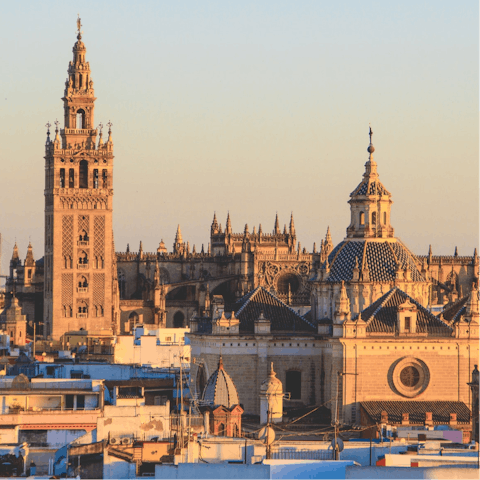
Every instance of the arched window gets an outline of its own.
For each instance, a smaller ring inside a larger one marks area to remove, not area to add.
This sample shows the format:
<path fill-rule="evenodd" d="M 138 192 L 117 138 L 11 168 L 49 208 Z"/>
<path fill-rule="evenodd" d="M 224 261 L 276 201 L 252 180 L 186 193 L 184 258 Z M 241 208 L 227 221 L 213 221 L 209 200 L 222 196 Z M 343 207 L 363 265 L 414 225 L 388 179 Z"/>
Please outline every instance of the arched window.
<path fill-rule="evenodd" d="M 102 175 L 103 188 L 108 188 L 108 181 L 107 170 L 103 168 Z"/>
<path fill-rule="evenodd" d="M 220 423 L 218 427 L 218 436 L 225 436 L 226 434 L 225 428 L 225 424 L 221 423 Z"/>
<path fill-rule="evenodd" d="M 386 225 L 387 223 L 387 213 L 385 212 L 383 212 L 383 224 Z"/>
<path fill-rule="evenodd" d="M 88 242 L 89 238 L 87 232 L 84 230 L 82 230 L 79 236 L 79 240 L 84 242 Z"/>
<path fill-rule="evenodd" d="M 372 212 L 372 225 L 375 226 L 377 221 L 377 217 L 376 212 Z"/>
<path fill-rule="evenodd" d="M 302 385 L 301 380 L 301 372 L 297 371 L 286 371 L 286 391 L 290 393 L 290 399 L 296 399 L 301 400 L 301 389 Z"/>
<path fill-rule="evenodd" d="M 78 313 L 81 314 L 87 314 L 88 312 L 88 307 L 86 303 L 83 302 L 79 305 L 78 309 Z"/>
<path fill-rule="evenodd" d="M 84 265 L 88 264 L 88 256 L 86 252 L 84 251 L 82 251 L 79 256 L 79 264 Z"/>
<path fill-rule="evenodd" d="M 93 174 L 93 188 L 97 188 L 99 187 L 98 183 L 99 183 L 98 173 L 98 169 L 94 169 Z"/>
<path fill-rule="evenodd" d="M 69 170 L 69 188 L 74 188 L 75 186 L 74 181 L 75 175 L 74 170 L 75 169 L 71 168 Z"/>
<path fill-rule="evenodd" d="M 60 188 L 65 188 L 65 169 L 63 168 L 61 169 L 60 170 L 60 185 L 59 183 Z"/>
<path fill-rule="evenodd" d="M 185 317 L 183 313 L 181 311 L 177 311 L 174 315 L 174 328 L 182 328 L 184 325 L 184 321 Z"/>
<path fill-rule="evenodd" d="M 233 429 L 233 435 L 234 437 L 238 437 L 240 436 L 239 433 L 239 429 L 237 424 L 234 424 Z"/>
<path fill-rule="evenodd" d="M 364 225 L 365 223 L 365 216 L 364 212 L 360 212 L 359 217 L 360 225 Z"/>
<path fill-rule="evenodd" d="M 121 299 L 125 299 L 126 297 L 126 282 L 125 275 L 123 271 L 119 271 L 118 274 L 118 281 L 119 285 L 120 297 Z"/>
<path fill-rule="evenodd" d="M 85 276 L 82 276 L 79 280 L 78 287 L 81 288 L 87 288 L 88 286 L 88 282 Z"/>
<path fill-rule="evenodd" d="M 81 129 L 85 128 L 85 112 L 83 109 L 79 109 L 77 112 L 76 119 L 76 127 L 77 129 Z"/>
<path fill-rule="evenodd" d="M 129 318 L 128 327 L 128 331 L 134 332 L 134 328 L 139 322 L 139 316 L 135 311 L 130 314 Z"/>
<path fill-rule="evenodd" d="M 80 169 L 79 184 L 79 188 L 88 188 L 88 163 L 85 159 L 80 162 Z"/>

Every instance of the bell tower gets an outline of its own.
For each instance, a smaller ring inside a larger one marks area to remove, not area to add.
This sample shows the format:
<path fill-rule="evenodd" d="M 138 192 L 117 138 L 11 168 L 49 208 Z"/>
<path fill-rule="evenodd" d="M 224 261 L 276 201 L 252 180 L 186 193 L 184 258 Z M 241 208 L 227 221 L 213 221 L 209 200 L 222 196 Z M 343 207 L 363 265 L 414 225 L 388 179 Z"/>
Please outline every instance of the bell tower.
<path fill-rule="evenodd" d="M 45 266 L 44 309 L 44 336 L 59 339 L 67 330 L 113 330 L 118 312 L 114 310 L 114 295 L 117 290 L 115 284 L 112 221 L 113 181 L 113 145 L 111 128 L 112 124 L 108 123 L 108 140 L 104 143 L 102 139 L 102 125 L 94 129 L 94 107 L 95 97 L 89 64 L 86 60 L 86 48 L 82 40 L 80 17 L 77 21 L 77 41 L 73 48 L 73 60 L 69 64 L 63 100 L 64 104 L 64 128 L 59 130 L 59 121 L 55 121 L 55 140 L 50 139 L 50 124 L 47 124 L 47 138 L 45 148 Z"/>

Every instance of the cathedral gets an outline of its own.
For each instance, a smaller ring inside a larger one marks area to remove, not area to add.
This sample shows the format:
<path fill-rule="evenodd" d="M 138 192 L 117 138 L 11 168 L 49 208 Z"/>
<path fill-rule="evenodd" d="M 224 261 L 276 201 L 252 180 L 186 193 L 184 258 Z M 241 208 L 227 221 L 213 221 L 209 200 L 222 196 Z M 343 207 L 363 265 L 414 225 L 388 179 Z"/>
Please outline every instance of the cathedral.
<path fill-rule="evenodd" d="M 339 399 L 340 416 L 353 424 L 368 407 L 368 401 L 397 402 L 401 400 L 459 402 L 471 407 L 470 390 L 467 385 L 478 351 L 478 283 L 479 263 L 476 248 L 471 256 L 434 256 L 431 248 L 426 256 L 416 255 L 395 235 L 391 221 L 392 195 L 380 181 L 375 160 L 371 129 L 365 173 L 349 199 L 351 215 L 345 239 L 334 246 L 329 230 L 319 246 L 309 251 L 298 242 L 293 213 L 283 229 L 275 216 L 272 230 L 246 225 L 236 234 L 229 214 L 223 227 L 214 213 L 208 245 L 197 248 L 184 240 L 179 224 L 171 251 L 161 239 L 156 252 L 144 252 L 141 242 L 138 251 L 115 252 L 112 222 L 114 144 L 111 122 L 104 139 L 103 124 L 95 127 L 94 112 L 96 99 L 91 71 L 79 26 L 63 95 L 64 128 L 56 121 L 53 135 L 48 127 L 45 149 L 45 255 L 36 261 L 30 243 L 23 262 L 16 244 L 10 264 L 5 311 L 0 316 L 0 325 L 5 324 L 10 307 L 27 322 L 27 334 L 32 334 L 34 324 L 45 339 L 59 342 L 67 331 L 107 332 L 113 336 L 130 334 L 137 323 L 149 333 L 164 327 L 191 327 L 192 355 L 192 383 L 200 394 L 223 352 L 223 361 L 238 388 L 240 400 L 246 413 L 258 414 L 260 407 L 260 387 L 273 360 L 279 378 L 291 396 L 285 406 L 332 404 L 332 398 Z"/>

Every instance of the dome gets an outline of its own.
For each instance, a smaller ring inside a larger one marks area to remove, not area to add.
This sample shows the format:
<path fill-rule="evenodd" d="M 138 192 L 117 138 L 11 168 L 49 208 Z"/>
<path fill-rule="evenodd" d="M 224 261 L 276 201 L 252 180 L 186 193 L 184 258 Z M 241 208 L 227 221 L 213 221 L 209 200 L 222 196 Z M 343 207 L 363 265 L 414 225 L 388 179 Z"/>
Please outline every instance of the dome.
<path fill-rule="evenodd" d="M 426 282 L 420 270 L 420 264 L 414 255 L 397 238 L 375 239 L 346 239 L 336 246 L 328 256 L 329 274 L 326 282 L 350 282 L 353 278 L 353 272 L 356 265 L 360 273 L 368 269 L 370 282 L 386 283 L 395 281 L 397 268 L 410 270 L 412 282 Z M 326 267 L 326 261 L 323 266 Z"/>
<path fill-rule="evenodd" d="M 222 356 L 220 356 L 218 367 L 216 371 L 209 378 L 204 390 L 202 399 L 204 403 L 212 406 L 221 405 L 229 408 L 239 404 L 238 392 L 233 381 L 229 375 L 224 369 Z"/>
<path fill-rule="evenodd" d="M 276 373 L 273 369 L 273 363 L 272 361 L 268 377 L 262 383 L 260 387 L 260 393 L 266 395 L 283 395 L 283 386 L 281 381 L 276 377 Z"/>

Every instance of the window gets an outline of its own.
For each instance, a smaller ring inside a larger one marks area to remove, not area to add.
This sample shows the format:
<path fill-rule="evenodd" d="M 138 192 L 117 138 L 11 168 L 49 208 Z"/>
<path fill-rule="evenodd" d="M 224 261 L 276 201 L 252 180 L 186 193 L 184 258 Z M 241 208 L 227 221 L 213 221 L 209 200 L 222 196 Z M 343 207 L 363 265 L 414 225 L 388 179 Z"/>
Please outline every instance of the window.
<path fill-rule="evenodd" d="M 98 175 L 98 169 L 94 169 L 93 174 L 93 188 L 98 188 L 98 180 L 99 182 Z"/>
<path fill-rule="evenodd" d="M 385 211 L 383 214 L 383 222 L 385 226 L 387 223 L 387 214 Z"/>
<path fill-rule="evenodd" d="M 224 436 L 226 435 L 225 424 L 221 423 L 220 423 L 218 427 L 218 436 Z"/>
<path fill-rule="evenodd" d="M 84 276 L 82 276 L 79 281 L 78 286 L 80 288 L 86 288 L 88 287 L 88 283 L 86 277 Z"/>
<path fill-rule="evenodd" d="M 78 313 L 81 314 L 87 314 L 88 312 L 88 307 L 85 303 L 81 303 L 78 308 Z"/>
<path fill-rule="evenodd" d="M 107 170 L 103 168 L 102 175 L 103 188 L 108 188 L 108 183 L 107 178 L 108 180 L 107 174 Z"/>
<path fill-rule="evenodd" d="M 80 254 L 79 258 L 79 262 L 77 262 L 81 265 L 87 265 L 88 263 L 88 256 L 86 252 L 84 251 L 83 250 Z"/>
<path fill-rule="evenodd" d="M 301 398 L 301 372 L 297 371 L 286 371 L 286 391 L 290 393 L 290 398 L 300 400 Z"/>
<path fill-rule="evenodd" d="M 359 219 L 360 225 L 364 225 L 365 223 L 365 216 L 364 212 L 360 212 L 359 217 Z"/>
<path fill-rule="evenodd" d="M 410 333 L 411 329 L 411 317 L 405 317 L 404 324 L 404 329 L 405 333 Z"/>
<path fill-rule="evenodd" d="M 87 232 L 84 230 L 83 229 L 79 236 L 79 240 L 84 242 L 88 242 L 89 240 L 89 238 Z"/>
<path fill-rule="evenodd" d="M 181 311 L 177 311 L 174 316 L 174 328 L 182 328 L 184 325 L 184 319 L 185 319 L 184 315 Z"/>
<path fill-rule="evenodd" d="M 377 217 L 376 212 L 372 212 L 372 225 L 374 225 L 375 226 L 377 221 Z"/>
<path fill-rule="evenodd" d="M 76 127 L 77 129 L 81 129 L 85 128 L 85 111 L 82 109 L 81 109 L 77 111 L 76 120 Z M 80 78 L 80 83 L 81 81 L 81 76 Z"/>
<path fill-rule="evenodd" d="M 65 188 L 65 169 L 63 168 L 61 169 L 60 170 L 60 182 L 59 184 L 60 188 Z"/>
<path fill-rule="evenodd" d="M 88 188 L 88 163 L 85 159 L 80 162 L 80 169 L 79 184 L 79 188 Z"/>
<path fill-rule="evenodd" d="M 74 170 L 75 169 L 71 168 L 69 170 L 69 188 L 75 188 L 75 177 Z"/>
<path fill-rule="evenodd" d="M 29 269 L 28 272 L 28 279 L 31 279 L 32 277 L 32 270 Z"/>
<path fill-rule="evenodd" d="M 420 380 L 420 374 L 417 368 L 413 366 L 407 366 L 401 371 L 400 376 L 400 380 L 403 385 L 407 387 L 416 387 Z"/>

